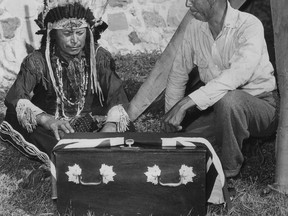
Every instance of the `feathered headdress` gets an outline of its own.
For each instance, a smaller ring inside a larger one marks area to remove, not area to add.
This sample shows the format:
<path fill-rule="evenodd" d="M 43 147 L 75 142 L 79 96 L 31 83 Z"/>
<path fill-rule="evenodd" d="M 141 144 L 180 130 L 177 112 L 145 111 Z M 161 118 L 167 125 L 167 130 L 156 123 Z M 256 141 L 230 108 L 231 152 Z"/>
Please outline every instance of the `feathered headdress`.
<path fill-rule="evenodd" d="M 42 35 L 47 29 L 48 23 L 54 23 L 61 20 L 66 19 L 72 19 L 70 18 L 85 20 L 89 25 L 91 29 L 97 26 L 102 24 L 101 18 L 105 11 L 106 7 L 108 3 L 108 0 L 44 0 L 43 6 L 39 10 L 40 12 L 37 19 L 35 20 L 36 24 L 41 28 L 37 33 Z"/>
<path fill-rule="evenodd" d="M 103 25 L 101 18 L 105 11 L 106 7 L 108 3 L 108 0 L 44 0 L 43 6 L 40 10 L 38 17 L 35 21 L 40 28 L 37 34 L 47 34 L 45 56 L 48 66 L 50 75 L 57 97 L 61 94 L 58 90 L 55 79 L 51 64 L 50 55 L 50 31 L 53 29 L 75 29 L 79 28 L 88 27 L 90 35 L 90 53 L 91 85 L 92 92 L 98 93 L 100 102 L 102 103 L 103 99 L 102 91 L 99 83 L 97 79 L 96 60 L 95 53 L 93 32 L 94 28 Z M 104 25 L 108 25 L 105 22 Z"/>

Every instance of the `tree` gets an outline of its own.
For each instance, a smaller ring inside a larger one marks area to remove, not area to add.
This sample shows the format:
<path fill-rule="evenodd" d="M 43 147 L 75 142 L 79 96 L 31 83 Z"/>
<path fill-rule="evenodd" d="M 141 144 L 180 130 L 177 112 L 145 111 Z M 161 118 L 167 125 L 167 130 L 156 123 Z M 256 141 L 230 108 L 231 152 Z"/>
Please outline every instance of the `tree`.
<path fill-rule="evenodd" d="M 283 193 L 288 194 L 288 84 L 287 86 L 288 80 L 288 0 L 270 0 L 272 15 L 274 34 L 274 40 L 276 60 L 276 65 L 279 90 L 281 100 L 280 101 L 279 126 L 278 124 L 276 143 L 276 166 L 275 183 L 271 187 L 276 190 Z"/>

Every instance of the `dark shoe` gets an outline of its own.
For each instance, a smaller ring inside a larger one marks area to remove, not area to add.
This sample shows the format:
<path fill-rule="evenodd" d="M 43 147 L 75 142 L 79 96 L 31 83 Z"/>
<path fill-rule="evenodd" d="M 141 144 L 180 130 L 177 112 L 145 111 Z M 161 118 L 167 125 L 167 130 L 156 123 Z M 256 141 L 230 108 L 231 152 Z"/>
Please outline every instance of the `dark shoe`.
<path fill-rule="evenodd" d="M 238 169 L 240 170 L 223 170 L 226 178 L 232 178 L 236 179 L 239 175 L 240 171 L 241 168 Z"/>

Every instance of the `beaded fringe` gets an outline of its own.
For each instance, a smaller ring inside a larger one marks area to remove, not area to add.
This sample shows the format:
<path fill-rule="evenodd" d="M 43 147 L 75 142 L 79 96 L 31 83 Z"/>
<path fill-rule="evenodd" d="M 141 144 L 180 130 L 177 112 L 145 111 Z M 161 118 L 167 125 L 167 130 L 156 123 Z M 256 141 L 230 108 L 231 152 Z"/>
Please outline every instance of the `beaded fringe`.
<path fill-rule="evenodd" d="M 94 38 L 92 30 L 89 27 L 90 39 L 90 60 L 91 76 L 90 74 L 91 80 L 91 85 L 92 93 L 97 93 L 99 97 L 99 100 L 102 107 L 103 105 L 104 98 L 102 90 L 98 81 L 97 75 L 96 60 L 96 55 L 99 48 L 98 46 L 96 51 L 95 52 L 94 43 Z"/>
<path fill-rule="evenodd" d="M 104 97 L 103 94 L 102 90 L 97 78 L 96 59 L 96 54 L 99 47 L 97 49 L 95 53 L 94 40 L 94 39 L 92 31 L 89 27 L 90 39 L 90 71 L 91 85 L 91 89 L 93 94 L 98 94 L 101 106 L 103 106 Z M 59 118 L 59 106 L 63 103 L 60 98 L 60 93 L 58 89 L 52 67 L 51 63 L 50 54 L 50 33 L 52 29 L 52 24 L 48 22 L 46 46 L 45 55 L 45 56 L 48 67 L 49 73 L 53 86 L 57 96 L 57 103 L 56 107 L 55 118 Z"/>

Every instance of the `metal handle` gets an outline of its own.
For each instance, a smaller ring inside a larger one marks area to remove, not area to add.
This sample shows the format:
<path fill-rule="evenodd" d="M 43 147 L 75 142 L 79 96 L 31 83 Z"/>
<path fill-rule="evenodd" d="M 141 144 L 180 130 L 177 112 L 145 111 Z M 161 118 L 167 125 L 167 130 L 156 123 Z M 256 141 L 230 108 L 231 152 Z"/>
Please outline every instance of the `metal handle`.
<path fill-rule="evenodd" d="M 158 182 L 161 186 L 170 187 L 177 187 L 181 185 L 182 184 L 182 180 L 180 179 L 181 180 L 177 183 L 162 183 L 160 180 L 160 178 L 158 178 Z"/>
<path fill-rule="evenodd" d="M 196 175 L 193 171 L 193 167 L 189 167 L 183 164 L 180 169 L 179 172 L 179 179 L 180 179 L 178 183 L 163 183 L 160 181 L 161 171 L 158 165 L 154 165 L 153 167 L 147 167 L 148 169 L 148 171 L 144 173 L 147 177 L 147 182 L 150 182 L 155 185 L 159 185 L 167 187 L 177 187 L 183 184 L 185 185 L 190 182 L 193 182 L 193 177 L 197 176 Z"/>
<path fill-rule="evenodd" d="M 103 182 L 103 178 L 101 178 L 101 181 L 97 182 L 85 182 L 81 180 L 82 178 L 81 174 L 79 177 L 78 175 L 79 180 L 78 178 L 79 182 L 79 184 L 87 186 L 95 186 L 99 185 Z"/>
<path fill-rule="evenodd" d="M 99 170 L 101 177 L 101 181 L 97 182 L 86 182 L 82 181 L 82 171 L 81 167 L 77 164 L 72 165 L 74 166 L 68 166 L 68 170 L 66 173 L 67 177 L 68 175 L 68 180 L 69 182 L 73 182 L 76 184 L 78 184 L 90 186 L 96 186 L 102 184 L 107 184 L 111 181 L 114 181 L 114 177 L 116 174 L 113 170 L 113 166 L 109 166 L 105 164 L 102 164 L 101 168 Z"/>

